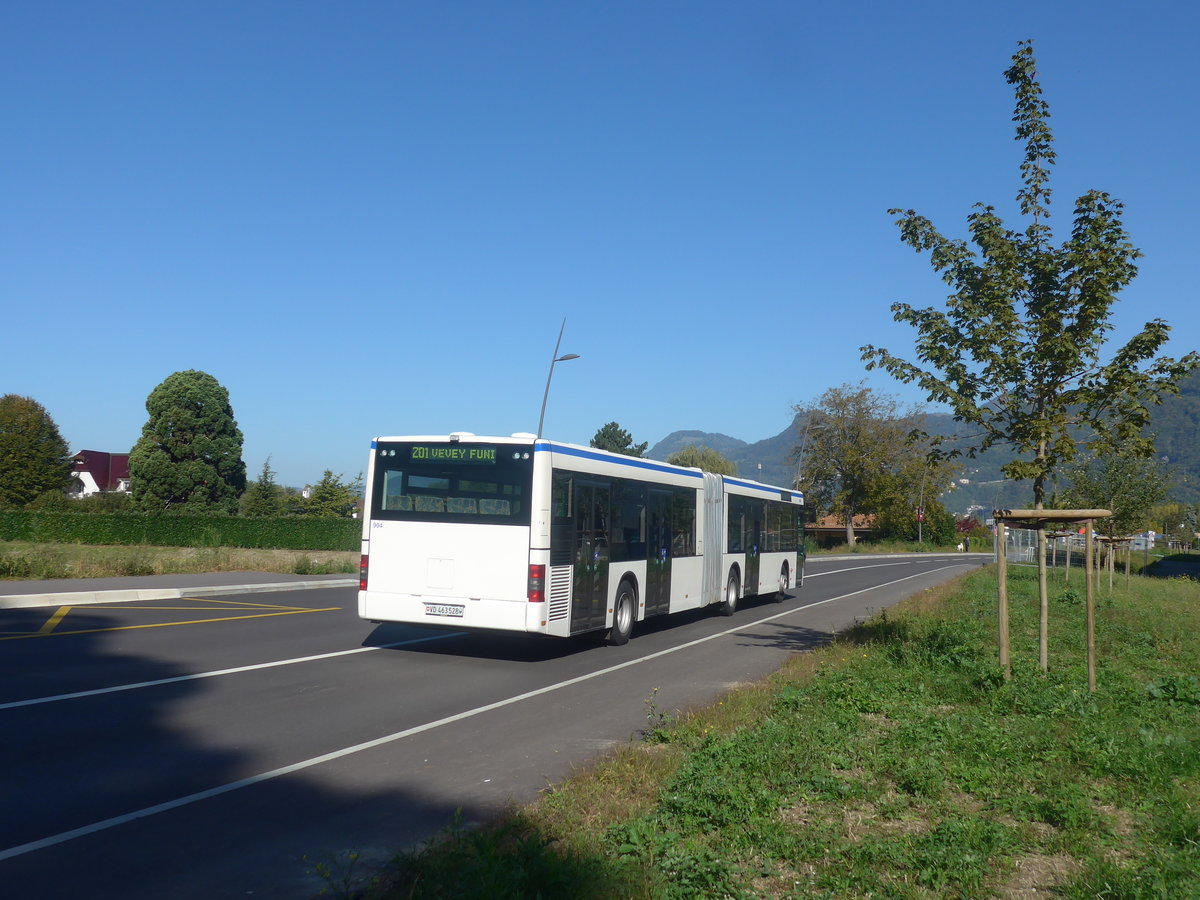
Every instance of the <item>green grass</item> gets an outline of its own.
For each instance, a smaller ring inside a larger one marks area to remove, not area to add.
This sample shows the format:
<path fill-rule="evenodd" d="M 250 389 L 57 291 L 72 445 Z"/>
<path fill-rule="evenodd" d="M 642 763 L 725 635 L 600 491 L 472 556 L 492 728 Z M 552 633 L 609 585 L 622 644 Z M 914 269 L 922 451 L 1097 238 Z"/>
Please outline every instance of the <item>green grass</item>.
<path fill-rule="evenodd" d="M 929 542 L 919 543 L 912 541 L 890 540 L 863 540 L 858 541 L 853 547 L 843 543 L 827 548 L 808 548 L 808 556 L 856 554 L 885 554 L 923 552 L 957 552 L 957 544 L 940 545 Z M 992 547 L 991 543 L 976 542 L 973 538 L 972 543 L 972 551 L 991 551 Z"/>
<path fill-rule="evenodd" d="M 1200 587 L 1187 580 L 1134 579 L 1098 589 L 1098 690 L 1087 692 L 1082 585 L 1051 582 L 1050 672 L 1038 671 L 1036 572 L 1010 572 L 1013 678 L 1006 683 L 994 659 L 996 577 L 986 569 L 948 588 L 926 593 L 843 635 L 825 650 L 796 657 L 771 679 L 671 722 L 648 700 L 648 740 L 623 747 L 605 761 L 544 794 L 538 802 L 480 830 L 455 827 L 430 847 L 401 856 L 367 894 L 376 897 L 822 897 L 963 898 L 1028 896 L 1162 898 L 1200 897 Z"/>
<path fill-rule="evenodd" d="M 241 571 L 256 571 L 307 575 L 358 572 L 359 553 L 350 551 L 315 551 L 275 550 L 215 547 L 178 548 L 174 547 L 11 542 L 0 542 L 0 580 L 29 580 Z"/>

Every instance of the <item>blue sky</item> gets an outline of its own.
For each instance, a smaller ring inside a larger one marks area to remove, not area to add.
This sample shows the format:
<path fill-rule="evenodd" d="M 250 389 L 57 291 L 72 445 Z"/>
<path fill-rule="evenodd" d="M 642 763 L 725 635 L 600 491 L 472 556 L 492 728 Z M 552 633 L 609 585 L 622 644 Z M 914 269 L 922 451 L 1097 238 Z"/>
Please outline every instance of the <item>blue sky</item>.
<path fill-rule="evenodd" d="M 1145 257 L 1115 316 L 1117 341 L 1156 315 L 1172 323 L 1171 356 L 1200 347 L 1196 232 L 1200 7 L 1186 3 L 624 2 L 28 2 L 0 5 L 0 77 L 6 93 L 0 135 L 0 392 L 33 396 L 49 410 L 72 449 L 128 450 L 144 425 L 146 395 L 173 371 L 203 369 L 229 389 L 252 478 L 269 454 L 279 482 L 301 486 L 330 469 L 349 478 L 364 468 L 372 436 L 457 430 L 504 434 L 535 429 L 553 343 L 566 317 L 562 350 L 582 357 L 556 366 L 544 433 L 581 444 L 612 419 L 651 445 L 676 429 L 718 431 L 752 442 L 775 434 L 826 388 L 862 380 L 909 403 L 921 395 L 861 366 L 859 346 L 871 342 L 911 358 L 914 332 L 891 321 L 890 303 L 939 304 L 947 291 L 922 258 L 900 244 L 888 207 L 913 207 L 957 237 L 974 202 L 994 203 L 1013 225 L 1021 148 L 1012 138 L 1012 93 L 1002 78 L 1019 39 L 1034 39 L 1056 139 L 1054 223 L 1066 230 L 1074 197 L 1096 187 L 1126 203 L 1126 224 Z"/>

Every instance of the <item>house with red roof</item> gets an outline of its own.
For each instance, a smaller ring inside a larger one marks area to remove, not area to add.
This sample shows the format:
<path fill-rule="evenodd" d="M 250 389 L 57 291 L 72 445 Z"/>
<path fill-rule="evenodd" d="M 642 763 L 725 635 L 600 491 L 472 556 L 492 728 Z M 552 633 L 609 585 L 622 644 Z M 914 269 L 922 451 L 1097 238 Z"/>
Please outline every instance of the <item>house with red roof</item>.
<path fill-rule="evenodd" d="M 113 453 L 90 450 L 82 450 L 73 456 L 72 482 L 68 492 L 71 496 L 81 498 L 95 494 L 112 492 L 129 493 L 130 488 L 129 461 L 129 453 Z"/>

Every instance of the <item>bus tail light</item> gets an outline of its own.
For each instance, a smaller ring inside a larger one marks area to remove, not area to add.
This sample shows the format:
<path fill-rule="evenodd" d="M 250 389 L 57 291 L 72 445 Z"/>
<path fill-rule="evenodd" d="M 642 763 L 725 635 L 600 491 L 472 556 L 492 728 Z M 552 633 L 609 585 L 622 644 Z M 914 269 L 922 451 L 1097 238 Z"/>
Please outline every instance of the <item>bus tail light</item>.
<path fill-rule="evenodd" d="M 368 554 L 363 554 L 360 559 L 360 570 L 359 591 L 366 591 L 368 582 Z"/>
<path fill-rule="evenodd" d="M 529 564 L 528 589 L 528 598 L 529 602 L 545 602 L 545 582 L 546 566 L 541 564 Z"/>

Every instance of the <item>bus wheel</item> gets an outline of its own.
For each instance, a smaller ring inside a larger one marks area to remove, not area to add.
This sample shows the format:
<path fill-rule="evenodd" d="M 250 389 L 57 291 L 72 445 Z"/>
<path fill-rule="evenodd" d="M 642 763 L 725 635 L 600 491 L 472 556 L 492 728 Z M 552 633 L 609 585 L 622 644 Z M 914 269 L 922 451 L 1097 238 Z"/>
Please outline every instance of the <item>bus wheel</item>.
<path fill-rule="evenodd" d="M 719 612 L 724 616 L 732 616 L 737 608 L 739 596 L 739 580 L 736 572 L 731 571 L 727 585 L 725 594 L 725 598 L 719 605 Z"/>
<path fill-rule="evenodd" d="M 774 598 L 776 603 L 782 603 L 786 598 L 789 579 L 789 566 L 785 561 L 781 568 L 779 579 L 778 591 L 776 593 Z"/>
<path fill-rule="evenodd" d="M 628 581 L 622 581 L 617 592 L 614 608 L 614 621 L 608 635 L 608 644 L 618 646 L 626 644 L 631 636 L 635 614 L 636 595 L 633 588 Z"/>

